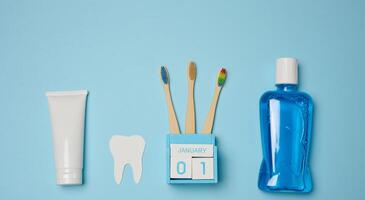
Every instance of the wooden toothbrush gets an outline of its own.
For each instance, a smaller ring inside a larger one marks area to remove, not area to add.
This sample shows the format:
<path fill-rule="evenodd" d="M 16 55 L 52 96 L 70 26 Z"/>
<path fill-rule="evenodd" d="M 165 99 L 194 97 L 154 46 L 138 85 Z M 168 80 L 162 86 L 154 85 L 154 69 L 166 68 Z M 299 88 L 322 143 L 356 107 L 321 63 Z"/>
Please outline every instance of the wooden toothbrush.
<path fill-rule="evenodd" d="M 214 121 L 216 108 L 221 90 L 226 80 L 226 76 L 227 74 L 225 69 L 223 67 L 218 74 L 217 82 L 213 99 L 208 115 L 206 119 L 204 127 L 202 131 L 203 134 L 211 134 L 212 132 L 213 125 Z"/>
<path fill-rule="evenodd" d="M 170 89 L 170 80 L 168 72 L 166 67 L 162 66 L 161 69 L 161 73 L 160 71 L 161 78 L 163 85 L 164 90 L 166 95 L 166 100 L 167 102 L 169 119 L 170 133 L 175 134 L 180 134 L 180 130 L 177 119 L 172 101 Z"/>
<path fill-rule="evenodd" d="M 188 67 L 188 96 L 187 107 L 185 125 L 185 133 L 188 134 L 194 134 L 196 133 L 196 129 L 195 110 L 194 91 L 194 87 L 197 73 L 196 64 L 193 62 L 189 62 Z"/>

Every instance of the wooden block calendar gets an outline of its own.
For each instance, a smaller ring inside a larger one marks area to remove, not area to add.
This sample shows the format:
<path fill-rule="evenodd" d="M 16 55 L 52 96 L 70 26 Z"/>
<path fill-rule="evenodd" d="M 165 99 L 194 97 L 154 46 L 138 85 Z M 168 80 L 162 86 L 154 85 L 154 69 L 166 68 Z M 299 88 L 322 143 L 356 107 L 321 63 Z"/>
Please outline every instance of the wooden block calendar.
<path fill-rule="evenodd" d="M 218 160 L 217 147 L 214 134 L 169 134 L 167 137 L 167 182 L 170 184 L 213 184 L 218 182 Z"/>

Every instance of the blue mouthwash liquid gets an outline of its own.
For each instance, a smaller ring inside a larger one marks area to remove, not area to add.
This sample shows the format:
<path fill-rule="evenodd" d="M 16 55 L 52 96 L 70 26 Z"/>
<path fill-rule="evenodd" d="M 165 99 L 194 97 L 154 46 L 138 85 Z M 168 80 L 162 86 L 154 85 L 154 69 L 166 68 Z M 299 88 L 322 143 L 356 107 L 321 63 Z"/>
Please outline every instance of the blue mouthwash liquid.
<path fill-rule="evenodd" d="M 311 97 L 307 94 L 299 91 L 297 86 L 298 78 L 298 65 L 296 59 L 290 58 L 281 58 L 277 60 L 276 85 L 277 89 L 274 91 L 270 91 L 263 94 L 260 100 L 260 117 L 261 135 L 263 158 L 259 174 L 258 186 L 261 190 L 269 192 L 310 192 L 312 189 L 312 183 L 309 165 L 309 154 L 311 137 L 313 110 L 313 105 Z"/>

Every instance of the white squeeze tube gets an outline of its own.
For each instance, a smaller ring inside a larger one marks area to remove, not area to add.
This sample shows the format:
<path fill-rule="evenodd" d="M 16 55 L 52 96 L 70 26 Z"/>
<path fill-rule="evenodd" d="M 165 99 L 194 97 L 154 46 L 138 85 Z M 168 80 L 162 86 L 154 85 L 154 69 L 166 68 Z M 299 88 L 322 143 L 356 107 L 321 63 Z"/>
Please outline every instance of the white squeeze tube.
<path fill-rule="evenodd" d="M 56 183 L 59 185 L 77 185 L 82 184 L 83 156 L 84 136 L 84 126 L 85 116 L 86 100 L 88 92 L 84 89 L 79 91 L 63 91 L 47 92 L 46 95 L 48 98 L 49 109 L 53 134 L 54 156 L 56 171 Z"/>

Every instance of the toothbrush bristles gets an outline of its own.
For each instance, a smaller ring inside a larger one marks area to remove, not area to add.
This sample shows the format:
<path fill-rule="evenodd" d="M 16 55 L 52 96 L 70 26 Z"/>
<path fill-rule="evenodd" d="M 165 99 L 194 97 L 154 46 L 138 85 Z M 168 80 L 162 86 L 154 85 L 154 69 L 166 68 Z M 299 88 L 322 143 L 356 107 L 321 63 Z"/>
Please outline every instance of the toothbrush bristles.
<path fill-rule="evenodd" d="M 161 66 L 161 78 L 164 84 L 168 84 L 169 82 L 169 78 L 167 68 L 165 66 Z"/>
<path fill-rule="evenodd" d="M 189 65 L 189 70 L 188 75 L 189 73 L 189 79 L 191 80 L 195 80 L 196 78 L 197 71 L 196 66 L 197 65 L 193 62 L 190 62 Z"/>
<path fill-rule="evenodd" d="M 223 86 L 226 80 L 227 74 L 227 73 L 225 68 L 222 68 L 219 73 L 218 78 L 218 86 L 221 87 Z"/>

